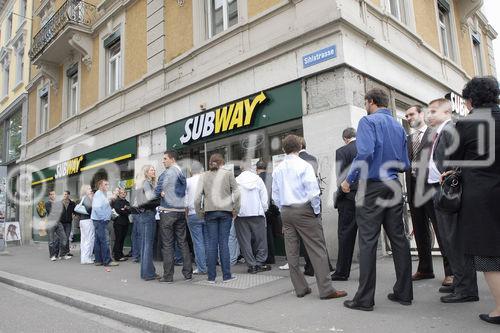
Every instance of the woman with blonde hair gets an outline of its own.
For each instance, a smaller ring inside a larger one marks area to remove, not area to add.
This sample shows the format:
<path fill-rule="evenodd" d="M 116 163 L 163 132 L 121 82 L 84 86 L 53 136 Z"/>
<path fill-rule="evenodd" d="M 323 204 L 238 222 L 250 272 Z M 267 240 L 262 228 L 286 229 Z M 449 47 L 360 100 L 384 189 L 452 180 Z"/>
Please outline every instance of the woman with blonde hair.
<path fill-rule="evenodd" d="M 80 195 L 81 199 L 80 203 L 85 209 L 87 214 L 80 213 L 74 212 L 80 215 L 81 251 L 81 264 L 93 264 L 94 262 L 92 258 L 94 245 L 95 235 L 95 230 L 93 222 L 90 217 L 91 216 L 92 206 L 93 193 L 92 189 L 90 185 L 85 184 L 81 186 Z"/>
<path fill-rule="evenodd" d="M 156 230 L 156 219 L 155 221 L 156 207 L 160 204 L 155 194 L 156 178 L 156 171 L 153 165 L 147 164 L 142 167 L 136 182 L 136 201 L 137 213 L 134 224 L 138 222 L 140 243 L 140 260 L 141 264 L 140 271 L 140 277 L 147 281 L 153 280 L 159 278 L 156 273 L 153 261 L 153 247 Z"/>
<path fill-rule="evenodd" d="M 237 278 L 231 274 L 229 246 L 228 244 L 230 231 L 232 223 L 232 219 L 239 212 L 240 206 L 240 195 L 236 181 L 232 172 L 224 169 L 223 167 L 225 163 L 222 155 L 216 153 L 210 156 L 209 171 L 205 172 L 200 179 L 196 191 L 194 207 L 199 217 L 205 220 L 208 233 L 208 281 L 215 284 L 217 254 L 219 251 L 224 283 Z"/>

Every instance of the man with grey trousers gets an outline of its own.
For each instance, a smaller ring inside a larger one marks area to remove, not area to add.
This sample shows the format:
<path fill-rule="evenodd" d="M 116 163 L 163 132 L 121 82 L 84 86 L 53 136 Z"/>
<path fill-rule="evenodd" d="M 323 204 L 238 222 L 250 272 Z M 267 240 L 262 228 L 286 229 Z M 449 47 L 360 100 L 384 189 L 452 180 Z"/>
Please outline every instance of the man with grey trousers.
<path fill-rule="evenodd" d="M 190 252 L 186 237 L 186 207 L 185 203 L 186 183 L 186 179 L 182 171 L 176 162 L 178 154 L 174 151 L 165 151 L 163 159 L 163 163 L 166 169 L 159 177 L 155 192 L 157 196 L 161 196 L 161 200 L 159 209 L 160 217 L 160 224 L 159 228 L 161 237 L 161 248 L 163 259 L 164 276 L 159 280 L 162 282 L 173 283 L 174 267 L 174 243 L 176 239 L 182 252 L 183 262 L 182 274 L 185 280 L 192 280 L 192 265 Z"/>
<path fill-rule="evenodd" d="M 241 199 L 241 206 L 234 224 L 241 252 L 248 266 L 248 273 L 253 274 L 270 270 L 270 266 L 265 264 L 268 255 L 266 225 L 265 213 L 268 208 L 268 194 L 265 184 L 259 176 L 250 170 L 250 164 L 248 160 L 243 161 L 243 171 L 236 179 L 240 191 Z"/>

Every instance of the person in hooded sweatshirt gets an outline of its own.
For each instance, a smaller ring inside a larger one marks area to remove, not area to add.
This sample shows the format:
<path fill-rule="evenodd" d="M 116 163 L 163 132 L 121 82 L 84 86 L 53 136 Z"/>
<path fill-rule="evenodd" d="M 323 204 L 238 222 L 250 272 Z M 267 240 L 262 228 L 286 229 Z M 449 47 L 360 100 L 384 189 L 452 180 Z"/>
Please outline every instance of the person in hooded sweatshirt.
<path fill-rule="evenodd" d="M 265 213 L 268 208 L 268 195 L 266 187 L 261 178 L 255 173 L 250 170 L 250 165 L 249 161 L 243 161 L 243 171 L 236 179 L 240 193 L 241 205 L 235 223 L 236 232 L 241 252 L 249 266 L 248 273 L 253 274 L 270 270 L 270 266 L 265 264 L 268 254 L 267 239 L 266 222 Z"/>

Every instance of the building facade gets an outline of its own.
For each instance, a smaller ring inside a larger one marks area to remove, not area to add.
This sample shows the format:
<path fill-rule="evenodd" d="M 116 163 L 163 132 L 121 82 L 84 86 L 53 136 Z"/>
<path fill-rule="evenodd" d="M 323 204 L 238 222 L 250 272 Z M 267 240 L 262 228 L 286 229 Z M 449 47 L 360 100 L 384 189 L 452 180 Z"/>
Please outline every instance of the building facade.
<path fill-rule="evenodd" d="M 31 44 L 31 2 L 26 0 L 6 0 L 0 2 L 0 221 L 14 222 L 20 220 L 19 203 L 17 199 L 19 191 L 19 179 L 20 173 L 19 162 L 22 157 L 22 147 L 26 140 L 26 123 L 28 107 L 27 101 L 28 99 L 26 87 L 29 82 L 29 58 L 28 54 Z"/>
<path fill-rule="evenodd" d="M 463 86 L 472 76 L 496 73 L 491 41 L 497 34 L 480 12 L 480 0 L 235 0 L 59 1 L 35 0 L 33 38 L 30 56 L 33 66 L 29 87 L 28 134 L 25 161 L 27 174 L 26 195 L 32 202 L 23 208 L 25 237 L 36 239 L 38 218 L 35 207 L 51 187 L 59 191 L 71 187 L 73 193 L 82 183 L 95 181 L 97 174 L 105 174 L 112 179 L 112 184 L 131 184 L 140 167 L 149 160 L 160 162 L 161 153 L 167 148 L 179 150 L 182 157 L 205 165 L 211 152 L 221 152 L 231 167 L 243 157 L 268 160 L 270 169 L 282 159 L 281 138 L 288 133 L 304 135 L 309 153 L 318 157 L 323 190 L 323 225 L 329 250 L 336 254 L 337 217 L 332 204 L 336 188 L 334 151 L 342 145 L 341 130 L 356 124 L 364 114 L 364 93 L 372 87 L 381 87 L 389 93 L 394 116 L 404 122 L 404 110 L 409 106 L 452 93 L 458 112 L 462 112 L 459 96 Z"/>

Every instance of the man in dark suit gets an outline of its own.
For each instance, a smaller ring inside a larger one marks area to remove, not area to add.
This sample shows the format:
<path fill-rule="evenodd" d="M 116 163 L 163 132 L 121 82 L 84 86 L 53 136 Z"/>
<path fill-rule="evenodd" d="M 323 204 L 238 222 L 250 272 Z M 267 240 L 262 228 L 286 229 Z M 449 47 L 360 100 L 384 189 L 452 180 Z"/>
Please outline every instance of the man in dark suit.
<path fill-rule="evenodd" d="M 419 260 L 417 271 L 412 277 L 413 281 L 428 279 L 433 279 L 434 277 L 431 249 L 432 244 L 429 220 L 432 223 L 440 249 L 443 247 L 437 226 L 432 197 L 424 199 L 423 194 L 429 191 L 429 187 L 426 181 L 427 171 L 432 145 L 432 138 L 434 130 L 427 126 L 424 120 L 425 114 L 421 106 L 415 105 L 406 110 L 405 117 L 413 131 L 408 137 L 408 146 L 409 158 L 412 165 L 411 169 L 406 172 L 406 181 L 408 198 L 412 220 L 414 234 Z M 445 276 L 442 286 L 451 286 L 452 282 L 451 271 L 447 258 L 442 251 Z"/>
<path fill-rule="evenodd" d="M 304 138 L 301 138 L 302 148 L 299 153 L 299 157 L 309 163 L 313 167 L 315 174 L 318 179 L 318 183 L 320 186 L 318 175 L 319 166 L 317 158 L 306 151 L 306 143 Z M 304 246 L 304 258 L 306 262 L 304 269 L 304 274 L 310 276 L 314 276 L 314 269 L 307 253 Z M 330 261 L 328 255 L 328 259 L 330 271 L 334 271 Z M 320 196 L 321 194 L 321 185 L 320 187 Z"/>
<path fill-rule="evenodd" d="M 449 260 L 454 277 L 451 288 L 442 287 L 439 291 L 451 293 L 440 298 L 443 303 L 454 303 L 473 302 L 479 300 L 478 293 L 477 278 L 472 257 L 465 255 L 462 235 L 459 230 L 458 221 L 458 213 L 448 213 L 440 209 L 436 205 L 435 210 L 437 225 L 442 238 L 443 248 Z M 456 136 L 451 118 L 452 107 L 450 101 L 443 98 L 432 101 L 429 105 L 429 124 L 436 128 L 437 135 L 432 149 L 427 181 L 435 190 L 437 196 L 440 185 L 441 174 L 450 169 L 444 166 L 444 161 L 450 160 L 450 147 L 454 147 Z"/>
<path fill-rule="evenodd" d="M 348 171 L 357 153 L 356 144 L 356 130 L 353 128 L 347 128 L 342 132 L 342 137 L 345 143 L 344 146 L 336 150 L 336 174 L 338 190 L 336 194 L 334 206 L 338 211 L 338 257 L 335 270 L 331 277 L 335 281 L 345 281 L 349 278 L 357 232 L 357 227 L 355 217 L 355 198 L 357 189 L 356 185 L 351 186 L 351 192 L 345 193 L 340 189 L 340 185 L 345 179 Z"/>

